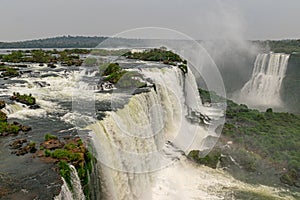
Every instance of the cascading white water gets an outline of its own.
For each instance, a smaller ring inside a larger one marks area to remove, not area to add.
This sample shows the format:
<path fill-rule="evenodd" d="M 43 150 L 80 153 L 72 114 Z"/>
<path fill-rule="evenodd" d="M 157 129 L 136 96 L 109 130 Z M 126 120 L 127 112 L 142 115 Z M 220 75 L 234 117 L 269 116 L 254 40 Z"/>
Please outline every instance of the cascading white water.
<path fill-rule="evenodd" d="M 53 199 L 56 200 L 73 200 L 73 196 L 72 193 L 69 188 L 65 180 L 64 179 L 63 177 L 62 179 L 63 181 L 63 185 L 62 185 L 60 194 Z"/>
<path fill-rule="evenodd" d="M 76 169 L 73 165 L 69 165 L 71 172 L 70 177 L 71 175 L 71 183 L 72 187 L 71 191 L 64 178 L 62 178 L 63 182 L 63 183 L 60 194 L 56 197 L 55 196 L 55 200 L 85 200 L 85 196 L 83 192 L 80 180 Z"/>
<path fill-rule="evenodd" d="M 251 106 L 274 106 L 276 107 L 281 105 L 280 91 L 282 82 L 285 76 L 288 64 L 289 55 L 280 53 L 271 53 L 267 54 L 259 54 L 256 59 L 251 79 L 247 82 L 241 90 L 240 96 L 239 98 L 241 102 L 244 102 Z"/>
<path fill-rule="evenodd" d="M 6 106 L 3 110 L 5 114 L 9 115 L 17 112 L 21 110 L 23 110 L 23 108 L 21 104 L 19 103 L 13 103 L 15 104 L 10 104 L 6 105 Z"/>
<path fill-rule="evenodd" d="M 73 190 L 72 189 L 73 199 L 76 200 L 85 200 L 85 196 L 83 192 L 83 190 L 81 184 L 80 177 L 79 179 L 78 174 L 76 168 L 72 165 L 69 166 L 71 170 L 71 182 Z"/>
<path fill-rule="evenodd" d="M 168 166 L 178 159 L 183 152 L 187 153 L 191 150 L 196 149 L 202 150 L 207 147 L 203 143 L 204 139 L 209 136 L 215 136 L 214 132 L 207 130 L 198 124 L 193 124 L 186 119 L 189 109 L 197 111 L 205 110 L 202 106 L 194 76 L 191 72 L 185 75 L 177 67 L 159 69 L 155 68 L 147 69 L 141 69 L 141 73 L 147 78 L 151 78 L 157 87 L 152 88 L 150 92 L 138 94 L 133 96 L 125 107 L 115 112 L 110 112 L 106 118 L 91 125 L 88 128 L 93 130 L 91 134 L 97 153 L 97 159 L 102 163 L 101 168 L 101 178 L 104 183 L 102 190 L 106 199 L 119 200 L 126 199 L 153 199 L 153 195 L 152 188 L 155 183 L 155 176 L 153 172 Z"/>

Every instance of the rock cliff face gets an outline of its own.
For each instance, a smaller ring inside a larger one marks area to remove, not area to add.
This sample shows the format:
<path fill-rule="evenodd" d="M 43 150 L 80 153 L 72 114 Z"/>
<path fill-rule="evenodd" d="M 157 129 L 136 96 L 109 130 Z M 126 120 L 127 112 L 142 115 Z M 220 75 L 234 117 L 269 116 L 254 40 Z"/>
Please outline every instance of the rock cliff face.
<path fill-rule="evenodd" d="M 281 97 L 282 98 L 285 105 L 291 113 L 292 112 L 300 113 L 300 103 L 299 105 L 300 99 L 299 87 L 300 79 L 300 55 L 298 55 L 292 54 L 290 57 L 288 66 L 285 78 L 284 79 L 282 84 Z"/>

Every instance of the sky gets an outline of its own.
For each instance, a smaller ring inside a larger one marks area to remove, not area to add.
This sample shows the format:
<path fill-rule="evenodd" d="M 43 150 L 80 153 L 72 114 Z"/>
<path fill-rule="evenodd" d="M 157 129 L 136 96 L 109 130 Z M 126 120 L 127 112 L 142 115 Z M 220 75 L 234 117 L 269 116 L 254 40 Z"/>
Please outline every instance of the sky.
<path fill-rule="evenodd" d="M 0 0 L 0 41 L 15 41 L 39 38 L 67 35 L 102 36 L 111 36 L 130 29 L 145 27 L 159 27 L 171 29 L 181 32 L 195 39 L 205 40 L 210 39 L 248 39 L 252 40 L 300 38 L 300 28 L 299 24 L 300 14 L 300 0 L 183 0 L 68 0 Z"/>

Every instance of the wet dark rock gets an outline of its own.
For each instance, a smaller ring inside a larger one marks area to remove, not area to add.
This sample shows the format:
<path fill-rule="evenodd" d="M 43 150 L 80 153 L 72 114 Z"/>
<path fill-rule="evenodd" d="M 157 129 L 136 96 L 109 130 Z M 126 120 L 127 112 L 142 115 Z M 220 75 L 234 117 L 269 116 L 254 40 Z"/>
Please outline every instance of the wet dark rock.
<path fill-rule="evenodd" d="M 50 64 L 49 62 L 48 67 L 53 69 L 57 67 L 55 64 L 51 63 Z"/>
<path fill-rule="evenodd" d="M 40 77 L 41 73 L 39 72 L 32 72 L 31 74 L 30 72 L 30 77 L 35 77 L 36 78 Z"/>
<path fill-rule="evenodd" d="M 27 68 L 28 66 L 24 64 L 18 64 L 20 65 L 16 65 L 16 67 L 21 68 Z"/>
<path fill-rule="evenodd" d="M 209 124 L 211 120 L 208 116 L 204 115 L 201 113 L 197 111 L 190 109 L 188 109 L 188 115 L 185 117 L 192 123 L 196 123 L 202 125 L 209 125 Z"/>
<path fill-rule="evenodd" d="M 13 125 L 14 125 L 19 127 L 22 132 L 28 132 L 32 130 L 33 129 L 29 126 L 23 125 L 15 121 L 14 120 Z"/>
<path fill-rule="evenodd" d="M 0 111 L 0 122 L 7 122 L 7 116 L 4 112 Z"/>
<path fill-rule="evenodd" d="M 20 139 L 18 139 L 14 141 L 10 144 L 10 147 L 13 149 L 18 149 L 22 147 L 25 142 L 26 144 L 27 140 L 28 139 L 22 138 Z"/>
<path fill-rule="evenodd" d="M 141 94 L 142 93 L 146 93 L 151 91 L 151 88 L 145 87 L 143 88 L 138 88 L 134 90 L 133 95 Z"/>
<path fill-rule="evenodd" d="M 98 90 L 102 91 L 106 91 L 111 90 L 114 88 L 114 84 L 111 83 L 107 81 L 102 81 L 104 82 L 100 82 L 98 86 L 97 85 Z"/>
<path fill-rule="evenodd" d="M 15 152 L 12 153 L 14 153 L 18 156 L 24 155 L 28 153 L 35 153 L 37 150 L 35 146 L 37 145 L 34 143 L 29 143 L 28 145 L 20 149 Z"/>
<path fill-rule="evenodd" d="M 44 64 L 40 63 L 42 64 L 39 64 L 40 67 L 44 66 Z"/>
<path fill-rule="evenodd" d="M 49 140 L 42 143 L 41 144 L 40 146 L 44 148 L 44 149 L 53 150 L 61 148 L 63 148 L 65 144 L 59 140 L 57 139 L 51 139 L 53 140 Z"/>
<path fill-rule="evenodd" d="M 4 108 L 6 104 L 5 105 L 5 101 L 0 101 L 0 109 Z"/>
<path fill-rule="evenodd" d="M 21 126 L 21 130 L 24 132 L 28 132 L 32 130 L 33 129 L 29 126 Z"/>
<path fill-rule="evenodd" d="M 50 84 L 46 82 L 42 81 L 36 81 L 32 83 L 34 83 L 34 84 L 40 87 L 43 87 L 50 86 Z"/>
<path fill-rule="evenodd" d="M 31 109 L 39 109 L 40 107 L 40 106 L 36 104 L 29 107 Z"/>

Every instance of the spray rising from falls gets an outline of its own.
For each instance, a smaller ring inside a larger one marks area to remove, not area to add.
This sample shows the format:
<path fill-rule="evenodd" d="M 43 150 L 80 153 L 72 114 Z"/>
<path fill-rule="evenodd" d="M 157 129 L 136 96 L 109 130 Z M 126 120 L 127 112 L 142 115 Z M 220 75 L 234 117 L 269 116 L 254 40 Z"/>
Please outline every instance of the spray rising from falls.
<path fill-rule="evenodd" d="M 111 112 L 102 120 L 89 126 L 92 131 L 91 134 L 97 155 L 97 159 L 101 162 L 100 170 L 101 178 L 103 181 L 102 190 L 104 198 L 113 200 L 132 199 L 153 199 L 153 188 L 156 183 L 155 172 L 171 165 L 183 155 L 194 149 L 201 150 L 209 148 L 205 143 L 205 139 L 211 137 L 218 137 L 215 132 L 203 126 L 208 121 L 195 113 L 202 113 L 207 114 L 209 111 L 203 107 L 199 95 L 196 82 L 193 73 L 183 74 L 181 70 L 175 67 L 158 69 L 157 68 L 141 69 L 141 73 L 146 77 L 154 81 L 155 87 L 148 92 L 139 94 L 132 96 L 127 104 L 123 108 L 115 112 Z"/>
<path fill-rule="evenodd" d="M 280 91 L 282 82 L 285 76 L 288 64 L 289 55 L 280 53 L 270 53 L 268 54 L 259 54 L 256 59 L 251 79 L 247 82 L 241 90 L 240 101 L 245 102 L 252 106 L 280 106 L 281 104 Z"/>

